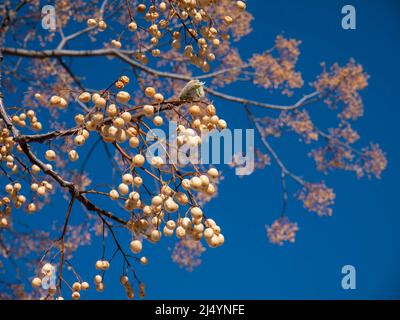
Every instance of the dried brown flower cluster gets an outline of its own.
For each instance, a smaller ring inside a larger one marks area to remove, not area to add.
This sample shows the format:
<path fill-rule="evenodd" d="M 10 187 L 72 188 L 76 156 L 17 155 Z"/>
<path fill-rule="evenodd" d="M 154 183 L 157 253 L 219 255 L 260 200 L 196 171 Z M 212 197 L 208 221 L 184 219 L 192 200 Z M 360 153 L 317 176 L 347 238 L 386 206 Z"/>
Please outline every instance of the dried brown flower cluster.
<path fill-rule="evenodd" d="M 359 91 L 364 90 L 368 84 L 368 76 L 364 71 L 362 66 L 358 64 L 353 60 L 350 60 L 348 64 L 344 67 L 341 67 L 337 64 L 335 64 L 327 71 L 324 65 L 324 71 L 313 85 L 318 92 L 328 94 L 325 100 L 326 104 L 333 108 L 337 108 L 341 105 L 342 109 L 338 116 L 344 120 L 355 120 L 363 115 L 363 103 Z"/>
<path fill-rule="evenodd" d="M 332 189 L 327 187 L 324 183 L 314 183 L 312 184 L 306 184 L 300 192 L 299 191 L 298 197 L 303 203 L 304 207 L 311 211 L 316 212 L 318 215 L 323 216 L 325 215 L 328 216 L 332 215 L 332 208 L 329 207 L 334 204 L 335 195 Z"/>
<path fill-rule="evenodd" d="M 283 245 L 285 241 L 293 243 L 295 242 L 295 237 L 297 230 L 298 232 L 298 227 L 296 223 L 291 223 L 287 217 L 283 217 L 276 220 L 271 226 L 267 226 L 267 234 L 269 239 L 271 243 L 279 245 Z"/>
<path fill-rule="evenodd" d="M 255 72 L 254 83 L 265 88 L 272 88 L 276 89 L 281 87 L 285 90 L 281 92 L 291 95 L 292 93 L 291 89 L 300 88 L 303 86 L 303 81 L 300 73 L 295 71 L 296 63 L 300 54 L 299 47 L 301 42 L 294 39 L 286 39 L 281 36 L 277 36 L 274 49 L 278 52 L 276 58 L 268 51 L 262 54 L 256 54 L 251 58 L 250 63 Z"/>
<path fill-rule="evenodd" d="M 196 241 L 189 237 L 185 237 L 175 244 L 172 254 L 172 260 L 176 263 L 182 268 L 190 272 L 201 264 L 201 256 L 204 252 L 206 250 L 204 246 L 200 242 Z"/>

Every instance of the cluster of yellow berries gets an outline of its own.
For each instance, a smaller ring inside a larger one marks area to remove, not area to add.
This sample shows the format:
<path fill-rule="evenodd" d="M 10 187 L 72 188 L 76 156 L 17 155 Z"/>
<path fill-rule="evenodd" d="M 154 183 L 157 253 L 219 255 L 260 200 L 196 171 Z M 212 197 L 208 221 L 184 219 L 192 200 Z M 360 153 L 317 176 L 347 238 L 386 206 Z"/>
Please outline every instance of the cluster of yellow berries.
<path fill-rule="evenodd" d="M 0 206 L 2 209 L 0 212 L 0 228 L 6 228 L 9 226 L 10 216 L 12 209 L 12 205 L 20 207 L 26 200 L 25 196 L 21 195 L 19 191 L 21 190 L 21 183 L 16 183 L 14 184 L 6 184 L 5 191 L 11 196 L 3 196 L 0 200 Z M 15 143 L 7 128 L 3 128 L 0 133 L 0 163 L 5 162 L 7 168 L 12 170 L 13 174 L 18 172 L 18 168 L 14 161 L 13 150 Z"/>
<path fill-rule="evenodd" d="M 5 195 L 0 201 L 0 207 L 3 207 L 4 205 L 4 209 L 0 212 L 0 228 L 7 228 L 9 225 L 9 217 L 11 213 L 12 209 L 11 205 L 11 201 L 8 196 L 7 198 Z"/>
<path fill-rule="evenodd" d="M 131 241 L 130 245 L 130 249 L 133 253 L 137 254 L 141 252 L 144 247 L 140 238 L 144 237 L 153 243 L 160 241 L 162 234 L 170 238 L 175 233 L 176 237 L 180 239 L 189 236 L 195 240 L 199 241 L 204 237 L 210 247 L 218 247 L 224 243 L 224 238 L 219 227 L 212 219 L 205 219 L 201 208 L 195 205 L 191 206 L 189 210 L 190 215 L 182 217 L 179 214 L 176 220 L 170 219 L 170 214 L 178 212 L 179 208 L 189 204 L 189 197 L 183 192 L 176 191 L 167 185 L 164 185 L 161 189 L 161 193 L 152 197 L 149 204 L 141 203 L 139 191 L 132 191 L 125 203 L 125 208 L 130 211 L 137 208 L 142 212 L 141 218 L 137 220 L 128 222 L 128 227 L 137 238 Z M 207 175 L 196 176 L 189 179 L 182 179 L 182 187 L 187 190 L 203 191 L 212 194 L 216 191 L 211 180 L 218 178 L 218 169 L 212 168 L 208 170 Z M 133 181 L 133 176 L 129 174 L 125 174 L 122 179 L 123 180 L 118 189 L 120 194 L 128 194 L 129 190 L 128 184 L 130 183 L 133 187 L 137 186 Z M 119 195 L 117 190 L 110 190 L 110 198 L 117 200 Z M 169 218 L 166 222 L 166 212 Z M 161 226 L 165 222 L 165 226 Z"/>
<path fill-rule="evenodd" d="M 125 85 L 129 84 L 130 79 L 128 78 L 130 77 L 125 76 L 121 76 L 115 83 L 115 85 L 118 90 L 122 90 L 123 89 Z"/>
<path fill-rule="evenodd" d="M 31 127 L 33 130 L 37 131 L 42 129 L 42 125 L 38 120 L 36 116 L 35 111 L 30 109 L 26 112 L 27 113 L 23 112 L 18 115 L 13 115 L 11 119 L 14 125 L 20 126 L 21 127 L 25 127 L 27 123 L 25 122 L 29 119 Z M 62 100 L 66 103 L 65 99 Z"/>
<path fill-rule="evenodd" d="M 103 283 L 103 278 L 102 276 L 98 274 L 99 275 L 95 275 L 94 279 L 95 287 L 97 292 L 103 292 L 105 288 L 104 281 Z"/>
<path fill-rule="evenodd" d="M 104 281 L 103 283 L 103 278 L 100 274 L 96 274 L 98 275 L 95 275 L 94 280 L 96 291 L 101 292 L 103 292 L 105 288 Z M 96 270 L 106 271 L 107 270 L 110 268 L 110 262 L 104 259 L 100 259 L 102 260 L 98 260 L 95 265 Z"/>
<path fill-rule="evenodd" d="M 160 103 L 164 101 L 164 98 L 162 94 L 161 93 L 157 93 L 155 89 L 152 87 L 147 87 L 144 92 L 147 97 L 152 98 L 153 98 L 155 104 L 156 103 Z"/>
<path fill-rule="evenodd" d="M 83 283 L 78 282 L 74 282 L 76 283 L 73 283 L 72 288 L 73 291 L 71 297 L 75 300 L 79 300 L 81 296 L 80 293 L 81 290 L 85 291 L 89 289 L 89 284 L 86 282 L 81 282 Z"/>
<path fill-rule="evenodd" d="M 123 285 L 124 288 L 127 296 L 129 299 L 133 299 L 134 297 L 134 292 L 132 286 L 129 281 L 129 278 L 125 275 L 120 277 L 120 281 L 121 285 Z"/>
<path fill-rule="evenodd" d="M 32 279 L 31 284 L 33 288 L 41 288 L 44 281 L 46 281 L 46 286 L 48 286 L 48 295 L 53 298 L 56 293 L 56 288 L 55 284 L 50 282 L 50 279 L 53 279 L 53 281 L 57 278 L 53 276 L 54 268 L 49 262 L 43 265 L 38 276 Z M 84 282 L 74 282 L 71 287 L 70 287 L 72 291 L 71 298 L 75 300 L 79 300 L 81 296 L 80 292 L 88 290 L 89 286 L 88 282 L 82 281 Z M 64 300 L 63 296 L 59 296 L 56 300 Z M 47 297 L 42 297 L 41 300 L 49 298 Z"/>
<path fill-rule="evenodd" d="M 46 195 L 46 193 L 52 191 L 53 189 L 53 185 L 47 181 L 45 180 L 44 180 L 40 182 L 33 182 L 31 185 L 31 189 L 34 193 L 35 191 L 37 195 L 42 197 Z"/>
<path fill-rule="evenodd" d="M 89 131 L 98 131 L 105 142 L 115 142 L 122 143 L 128 140 L 131 147 L 135 148 L 139 146 L 138 132 L 135 127 L 131 126 L 132 114 L 129 112 L 120 110 L 116 103 L 127 104 L 131 98 L 130 94 L 125 91 L 118 91 L 115 97 L 115 103 L 108 98 L 103 96 L 98 93 L 91 94 L 88 92 L 81 93 L 78 98 L 80 102 L 87 103 L 93 102 L 94 108 L 93 112 L 87 115 L 79 114 L 75 116 L 75 121 L 77 126 L 86 127 L 75 137 L 74 141 L 77 146 L 82 146 L 89 136 Z M 152 98 L 155 104 L 163 103 L 164 99 L 163 94 L 157 93 L 153 87 L 147 87 L 145 90 L 145 95 Z M 130 82 L 128 76 L 122 76 L 115 82 L 115 86 L 120 90 Z M 147 105 L 143 106 L 143 114 L 150 119 L 155 113 L 155 107 L 152 105 Z M 156 114 L 153 119 L 154 125 L 159 126 L 163 124 L 163 118 Z M 77 161 L 79 154 L 74 150 L 69 152 L 69 158 L 73 161 Z M 139 167 L 142 160 L 139 156 L 134 159 Z"/>
<path fill-rule="evenodd" d="M 131 284 L 129 280 L 128 276 L 124 275 L 120 277 L 120 282 L 123 286 L 125 290 L 126 294 L 129 299 L 133 299 L 135 295 Z M 98 275 L 95 275 L 94 280 L 95 285 L 98 292 L 103 292 L 105 288 L 103 280 L 103 278 L 100 274 L 96 274 Z M 95 265 L 95 269 L 105 271 L 109 269 L 110 265 L 109 261 L 102 259 L 103 260 L 98 260 Z M 139 297 L 143 298 L 144 296 L 144 289 L 145 287 L 143 283 L 139 283 Z M 142 264 L 147 264 L 148 262 L 146 257 L 142 257 L 140 260 Z M 87 284 L 87 288 L 89 287 Z M 76 290 L 74 291 L 78 291 L 80 290 Z"/>
<path fill-rule="evenodd" d="M 60 109 L 66 109 L 68 105 L 68 102 L 62 97 L 55 95 L 56 96 L 52 96 L 49 101 L 49 106 L 52 107 L 56 107 Z"/>
<path fill-rule="evenodd" d="M 5 187 L 5 191 L 10 194 L 11 199 L 14 204 L 15 208 L 19 208 L 26 202 L 26 198 L 24 195 L 20 194 L 20 191 L 22 187 L 20 183 L 16 183 L 12 184 L 7 184 Z"/>
<path fill-rule="evenodd" d="M 192 128 L 200 130 L 212 130 L 217 128 L 221 130 L 227 128 L 227 124 L 225 120 L 219 118 L 217 114 L 216 106 L 210 104 L 205 107 L 197 105 L 191 105 L 188 110 L 188 111 L 192 118 Z"/>
<path fill-rule="evenodd" d="M 216 191 L 215 186 L 213 182 L 219 175 L 219 174 L 218 170 L 214 168 L 210 168 L 207 172 L 206 176 L 205 174 L 198 176 L 194 176 L 190 179 L 183 179 L 182 182 L 182 187 L 186 190 L 193 190 L 198 192 L 202 192 L 208 195 L 214 195 Z"/>
<path fill-rule="evenodd" d="M 54 268 L 50 263 L 47 263 L 43 265 L 43 266 L 37 277 L 34 277 L 31 282 L 32 287 L 37 289 L 42 287 L 42 283 L 46 283 L 46 287 L 48 285 L 48 296 L 53 297 L 56 293 L 56 288 L 54 284 L 49 285 L 50 284 L 46 282 L 53 276 Z M 41 297 L 40 300 L 44 300 L 48 298 L 49 297 Z M 63 298 L 59 296 L 58 300 L 63 300 Z"/>
<path fill-rule="evenodd" d="M 49 263 L 45 263 L 47 264 L 44 264 L 39 273 L 38 277 L 33 278 L 32 282 L 31 283 L 33 288 L 38 288 L 42 286 L 42 279 L 45 277 L 49 278 L 53 275 L 54 269 L 54 267 Z M 54 294 L 55 292 L 55 288 L 53 287 L 49 293 L 50 294 Z"/>
<path fill-rule="evenodd" d="M 107 26 L 106 22 L 102 20 L 98 21 L 95 19 L 91 18 L 87 20 L 87 25 L 90 29 L 91 28 L 97 27 L 100 32 L 104 31 L 107 27 Z"/>
<path fill-rule="evenodd" d="M 6 163 L 6 167 L 12 170 L 13 174 L 18 172 L 18 168 L 16 164 L 14 162 L 13 149 L 15 145 L 15 144 L 14 140 L 12 136 L 10 136 L 10 132 L 7 128 L 3 128 L 1 132 L 0 139 L 0 161 Z"/>
<path fill-rule="evenodd" d="M 11 204 L 13 204 L 15 208 L 19 208 L 23 206 L 26 202 L 26 196 L 21 193 L 22 185 L 18 182 L 10 183 L 5 186 L 5 190 L 9 195 L 2 198 L 0 204 L 6 206 L 4 212 L 5 215 L 9 215 L 11 212 Z M 35 192 L 38 196 L 45 196 L 47 192 L 52 191 L 54 186 L 46 180 L 40 182 L 35 180 L 30 186 L 31 191 Z M 29 213 L 33 213 L 37 211 L 37 206 L 34 202 L 30 202 L 26 207 L 26 209 Z M 37 175 L 41 170 L 39 166 L 33 164 L 30 171 L 33 175 Z M 46 158 L 54 158 L 56 154 L 46 151 Z M 3 226 L 7 226 L 6 220 L 3 221 Z M 10 155 L 7 160 L 10 164 L 11 162 Z M 51 165 L 46 165 L 50 168 L 51 168 Z"/>
<path fill-rule="evenodd" d="M 124 275 L 120 277 L 120 282 L 123 286 L 125 290 L 126 294 L 129 299 L 133 299 L 135 295 L 131 284 L 130 285 L 129 278 L 125 275 Z M 139 290 L 138 294 L 140 298 L 143 298 L 145 295 L 145 284 L 143 283 L 139 283 Z"/>
<path fill-rule="evenodd" d="M 15 208 L 19 208 L 23 206 L 26 202 L 26 197 L 21 193 L 22 185 L 17 182 L 12 184 L 8 184 L 5 186 L 5 190 L 10 196 L 4 196 L 0 201 L 0 206 L 5 206 L 3 211 L 0 214 L 0 227 L 8 227 L 9 223 L 9 217 L 11 213 L 12 209 L 12 203 Z M 33 213 L 38 209 L 35 203 L 32 202 L 27 205 L 26 209 L 29 213 Z"/>
<path fill-rule="evenodd" d="M 141 177 L 139 176 L 132 177 L 134 176 L 128 173 L 123 175 L 122 180 L 118 187 L 118 191 L 114 189 L 110 191 L 109 195 L 112 200 L 118 200 L 121 194 L 123 196 L 129 195 L 125 202 L 125 209 L 129 211 L 134 210 L 132 209 L 141 207 L 141 202 L 139 193 L 133 190 L 130 193 L 130 185 L 133 189 L 134 187 L 139 188 L 143 182 Z M 144 157 L 141 155 L 136 155 L 133 161 L 138 167 L 140 161 L 140 165 L 144 165 Z"/>
<path fill-rule="evenodd" d="M 139 286 L 139 290 L 138 295 L 140 298 L 144 298 L 145 294 L 145 285 L 144 283 L 140 283 Z"/>
<path fill-rule="evenodd" d="M 214 5 L 214 1 L 179 0 L 174 2 L 173 4 L 162 1 L 157 6 L 153 3 L 149 6 L 143 3 L 137 4 L 136 11 L 143 16 L 132 17 L 127 27 L 129 31 L 134 32 L 138 29 L 138 23 L 139 19 L 143 19 L 151 25 L 147 27 L 142 26 L 142 29 L 147 31 L 150 36 L 149 44 L 151 49 L 152 56 L 156 57 L 160 56 L 161 52 L 158 46 L 160 39 L 171 32 L 172 36 L 171 45 L 173 49 L 180 50 L 182 46 L 182 39 L 189 37 L 195 40 L 195 45 L 189 44 L 184 47 L 184 54 L 190 63 L 200 68 L 207 73 L 210 69 L 210 62 L 214 61 L 216 57 L 213 50 L 218 48 L 221 43 L 221 39 L 229 39 L 228 29 L 235 21 L 242 11 L 246 10 L 246 4 L 242 1 L 236 1 L 236 17 L 232 17 L 228 15 L 223 16 L 221 21 L 215 21 L 215 18 L 208 14 L 213 10 L 209 7 Z M 104 31 L 108 25 L 104 22 L 92 18 L 87 20 L 87 26 L 93 28 L 97 26 L 99 31 Z M 148 63 L 148 58 L 144 52 L 138 52 L 134 57 L 139 61 L 144 64 Z M 121 38 L 111 40 L 111 45 L 118 50 L 122 47 Z M 185 26 L 184 33 L 178 29 L 177 25 Z M 167 30 L 170 32 L 162 32 L 162 30 Z"/>
<path fill-rule="evenodd" d="M 153 243 L 159 242 L 163 236 L 168 237 L 175 236 L 179 239 L 189 238 L 199 242 L 204 238 L 210 247 L 219 247 L 225 242 L 219 226 L 211 219 L 205 217 L 202 210 L 193 198 L 192 192 L 214 195 L 216 191 L 216 181 L 220 172 L 215 168 L 211 168 L 203 174 L 195 173 L 179 177 L 180 187 L 164 182 L 158 193 L 149 197 L 142 192 L 143 179 L 135 169 L 145 167 L 146 159 L 140 146 L 144 131 L 140 122 L 135 117 L 147 118 L 156 126 L 162 126 L 164 121 L 158 111 L 164 101 L 163 95 L 150 86 L 144 88 L 144 95 L 152 101 L 142 106 L 130 107 L 128 104 L 131 98 L 130 94 L 123 90 L 129 82 L 128 76 L 121 76 L 114 84 L 118 91 L 114 94 L 109 91 L 98 93 L 82 92 L 77 99 L 91 108 L 86 114 L 77 114 L 74 118 L 77 127 L 72 140 L 75 146 L 83 146 L 93 131 L 97 132 L 105 142 L 121 143 L 128 142 L 133 152 L 128 156 L 131 161 L 129 171 L 122 175 L 120 183 L 107 194 L 112 201 L 123 201 L 125 210 L 136 213 L 126 226 L 133 236 L 128 248 L 135 254 L 140 254 L 143 249 L 143 240 Z M 226 129 L 226 122 L 217 116 L 215 105 L 199 102 L 185 108 L 192 118 L 186 127 L 180 123 L 177 128 L 177 147 L 187 144 L 197 146 L 201 143 L 200 132 Z M 44 196 L 54 188 L 48 181 L 35 178 L 43 169 L 34 163 L 30 168 L 33 180 L 29 188 L 39 196 Z M 1 159 L 7 161 L 7 167 L 15 166 L 11 152 L 15 142 L 10 138 L 8 130 L 4 129 L 1 137 L 3 144 L 1 151 Z M 6 185 L 6 190 L 10 196 L 3 203 L 14 203 L 17 208 L 27 201 L 20 191 L 22 186 L 18 183 Z M 59 161 L 56 149 L 47 149 L 43 154 L 47 162 L 46 169 L 53 169 L 50 163 Z M 80 299 L 80 290 L 88 290 L 89 284 L 77 282 L 72 285 L 72 299 Z M 165 159 L 159 156 L 154 156 L 148 161 L 150 166 L 162 170 L 166 164 Z M 120 280 L 128 297 L 134 298 L 134 292 L 127 276 L 123 275 Z M 94 278 L 95 288 L 99 293 L 105 290 L 102 274 L 97 274 Z M 110 268 L 110 262 L 101 258 L 95 265 L 96 270 L 104 272 Z M 79 157 L 78 151 L 68 146 L 67 153 L 70 161 L 77 161 Z M 144 297 L 144 283 L 139 283 L 138 297 Z M 54 106 L 60 104 L 60 97 L 54 96 L 49 100 Z M 34 203 L 29 203 L 28 212 L 33 212 L 38 209 Z M 148 260 L 144 255 L 138 259 L 142 265 L 148 265 Z M 41 278 L 36 278 L 31 282 L 34 287 L 40 286 Z M 186 100 L 182 100 L 182 105 L 186 105 Z M 18 119 L 24 119 L 20 114 Z M 33 114 L 27 116 L 32 119 Z"/>
<path fill-rule="evenodd" d="M 109 269 L 110 265 L 109 261 L 105 260 L 98 260 L 95 265 L 95 267 L 97 270 L 101 270 L 105 271 Z"/>

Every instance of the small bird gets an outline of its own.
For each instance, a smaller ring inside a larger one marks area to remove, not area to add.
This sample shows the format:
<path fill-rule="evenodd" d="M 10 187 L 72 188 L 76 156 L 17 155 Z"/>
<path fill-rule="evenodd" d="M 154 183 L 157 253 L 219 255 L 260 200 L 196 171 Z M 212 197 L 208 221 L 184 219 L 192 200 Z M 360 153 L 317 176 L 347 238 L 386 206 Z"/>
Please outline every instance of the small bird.
<path fill-rule="evenodd" d="M 205 83 L 195 79 L 196 80 L 190 80 L 184 87 L 181 91 L 179 95 L 179 99 L 182 100 L 187 101 L 194 100 L 198 100 L 204 97 L 205 93 L 204 92 L 204 88 L 203 86 Z"/>

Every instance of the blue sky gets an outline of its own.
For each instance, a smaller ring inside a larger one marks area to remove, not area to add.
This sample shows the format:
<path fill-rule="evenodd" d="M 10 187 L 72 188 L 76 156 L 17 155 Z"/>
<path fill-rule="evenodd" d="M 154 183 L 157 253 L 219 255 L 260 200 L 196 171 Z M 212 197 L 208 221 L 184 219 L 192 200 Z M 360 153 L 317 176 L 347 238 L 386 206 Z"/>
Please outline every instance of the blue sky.
<path fill-rule="evenodd" d="M 206 206 L 205 211 L 216 218 L 226 238 L 225 245 L 217 249 L 208 249 L 203 256 L 203 263 L 191 273 L 181 270 L 170 258 L 174 240 L 165 239 L 158 245 L 147 244 L 144 251 L 151 263 L 146 267 L 139 267 L 138 272 L 146 284 L 149 299 L 212 299 L 216 298 L 259 299 L 369 299 L 400 298 L 400 242 L 398 238 L 400 219 L 397 195 L 399 177 L 398 119 L 400 115 L 397 96 L 398 88 L 400 45 L 400 8 L 396 1 L 354 1 L 283 0 L 279 1 L 249 1 L 248 9 L 255 17 L 252 33 L 240 41 L 239 47 L 244 58 L 255 52 L 261 52 L 271 46 L 277 33 L 303 40 L 298 68 L 307 84 L 320 72 L 320 61 L 346 63 L 350 57 L 355 58 L 371 76 L 368 87 L 363 94 L 366 115 L 354 125 L 362 137 L 360 148 L 370 141 L 378 142 L 387 153 L 389 165 L 381 180 L 358 180 L 353 173 L 339 172 L 325 176 L 313 170 L 313 161 L 307 157 L 308 146 L 296 144 L 295 137 L 271 142 L 289 167 L 311 180 L 325 180 L 328 185 L 334 187 L 337 197 L 333 216 L 321 218 L 303 209 L 301 203 L 291 198 L 288 207 L 288 217 L 299 224 L 296 244 L 279 247 L 268 243 L 264 226 L 277 218 L 281 207 L 281 194 L 279 172 L 274 166 L 245 178 L 238 178 L 229 167 L 222 167 L 225 177 L 217 198 Z M 126 297 L 118 281 L 120 269 L 119 263 L 114 263 L 106 279 L 106 292 L 99 296 L 94 290 L 84 294 L 82 298 L 98 298 L 117 299 Z M 102 251 L 97 245 L 83 248 L 76 254 L 76 268 L 92 282 L 94 263 Z M 216 101 L 216 106 L 231 127 L 240 128 L 248 125 L 245 113 L 240 106 Z M 354 4 L 357 12 L 357 30 L 344 31 L 341 27 L 341 7 L 346 4 Z M 347 264 L 355 265 L 357 272 L 357 289 L 344 291 L 341 287 L 341 267 Z M 287 101 L 246 84 L 240 84 L 244 97 L 271 102 Z M 62 222 L 66 206 L 53 202 L 50 208 L 36 216 L 46 219 L 57 214 Z M 332 125 L 336 114 L 322 111 L 313 113 L 315 122 Z M 124 70 L 122 64 L 119 69 L 107 62 L 101 71 L 103 76 L 112 78 Z M 85 62 L 85 66 L 98 80 L 99 86 L 103 86 L 97 66 L 92 62 Z M 90 165 L 96 166 L 99 178 L 106 163 L 95 156 Z M 228 93 L 237 93 L 239 86 L 223 89 Z M 257 114 L 274 115 L 270 111 L 262 112 Z M 326 109 L 322 104 L 315 108 Z M 77 68 L 78 73 L 85 71 Z"/>

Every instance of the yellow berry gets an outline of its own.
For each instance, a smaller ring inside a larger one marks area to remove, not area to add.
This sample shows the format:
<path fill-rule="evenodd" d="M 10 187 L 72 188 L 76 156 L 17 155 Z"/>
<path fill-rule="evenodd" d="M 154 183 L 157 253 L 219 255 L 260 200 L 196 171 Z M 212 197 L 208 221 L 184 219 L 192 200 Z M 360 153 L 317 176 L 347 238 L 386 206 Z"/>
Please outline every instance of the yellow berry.
<path fill-rule="evenodd" d="M 105 101 L 107 100 L 102 97 L 98 97 L 98 98 L 94 100 L 95 106 L 98 108 L 103 108 L 105 107 L 107 102 Z"/>
<path fill-rule="evenodd" d="M 140 187 L 141 186 L 143 182 L 142 178 L 137 176 L 138 177 L 135 177 L 133 181 L 136 187 Z"/>
<path fill-rule="evenodd" d="M 138 154 L 134 156 L 132 160 L 134 166 L 139 167 L 143 166 L 143 165 L 145 161 L 145 159 L 143 155 L 139 154 Z"/>
<path fill-rule="evenodd" d="M 91 98 L 91 94 L 88 92 L 83 92 L 83 94 L 82 92 L 78 98 L 80 102 L 86 103 L 90 102 Z"/>
<path fill-rule="evenodd" d="M 77 151 L 76 150 L 73 150 L 69 151 L 68 155 L 70 160 L 73 161 L 77 161 L 79 159 L 79 155 Z"/>
<path fill-rule="evenodd" d="M 98 284 L 102 283 L 102 279 L 103 280 L 101 275 L 97 275 L 94 277 L 94 281 L 97 285 Z"/>
<path fill-rule="evenodd" d="M 79 282 L 75 282 L 72 286 L 72 289 L 75 291 L 80 291 L 81 289 L 81 284 Z"/>
<path fill-rule="evenodd" d="M 214 179 L 218 177 L 219 173 L 217 169 L 215 168 L 210 168 L 207 172 L 207 174 L 209 177 Z"/>
<path fill-rule="evenodd" d="M 146 105 L 143 107 L 143 111 L 146 117 L 151 118 L 149 117 L 153 116 L 154 112 L 154 107 L 151 105 Z"/>
<path fill-rule="evenodd" d="M 193 207 L 190 211 L 192 217 L 196 219 L 201 219 L 203 215 L 202 210 L 198 207 Z"/>
<path fill-rule="evenodd" d="M 176 235 L 178 238 L 182 238 L 186 235 L 186 231 L 182 226 L 178 226 L 176 230 Z"/>
<path fill-rule="evenodd" d="M 101 21 L 103 20 L 99 21 L 98 25 L 99 31 L 103 31 L 107 28 L 107 24 L 103 21 Z"/>
<path fill-rule="evenodd" d="M 158 93 L 155 93 L 153 97 L 155 102 L 160 103 L 164 101 L 164 96 L 162 94 Z"/>
<path fill-rule="evenodd" d="M 129 140 L 129 145 L 134 148 L 137 148 L 139 146 L 140 142 L 138 138 L 134 136 L 135 137 L 131 137 Z"/>
<path fill-rule="evenodd" d="M 132 22 L 128 24 L 128 29 L 131 31 L 136 31 L 137 29 L 137 24 L 134 22 Z"/>
<path fill-rule="evenodd" d="M 118 91 L 116 98 L 118 102 L 123 103 L 127 103 L 130 99 L 130 94 L 128 92 L 124 91 L 120 91 L 119 93 Z"/>
<path fill-rule="evenodd" d="M 153 120 L 154 125 L 159 126 L 161 126 L 163 123 L 163 118 L 160 116 L 155 116 Z"/>
<path fill-rule="evenodd" d="M 132 242 L 131 240 L 130 246 L 130 250 L 134 253 L 136 254 L 140 252 L 141 250 L 142 252 L 142 245 L 141 241 L 137 240 L 133 240 Z"/>
<path fill-rule="evenodd" d="M 81 287 L 82 290 L 88 290 L 89 288 L 89 284 L 86 282 L 82 282 Z"/>
<path fill-rule="evenodd" d="M 128 84 L 130 80 L 128 76 L 122 75 L 124 76 L 122 76 L 118 79 L 125 85 L 127 85 Z"/>
<path fill-rule="evenodd" d="M 40 278 L 36 277 L 32 280 L 31 285 L 32 283 L 32 287 L 37 288 L 39 288 L 41 286 L 42 282 L 42 280 Z"/>
<path fill-rule="evenodd" d="M 45 153 L 45 158 L 49 161 L 54 161 L 56 159 L 56 155 L 55 151 L 51 150 L 47 150 Z"/>
<path fill-rule="evenodd" d="M 87 22 L 87 26 L 89 27 L 93 27 L 97 26 L 97 22 L 96 20 L 91 18 L 92 19 L 88 19 Z"/>
<path fill-rule="evenodd" d="M 71 297 L 73 298 L 71 299 L 78 300 L 80 299 L 80 293 L 76 291 L 74 292 L 73 292 Z"/>
<path fill-rule="evenodd" d="M 129 186 L 124 183 L 122 183 L 118 186 L 118 190 L 120 194 L 124 195 L 128 194 L 129 190 Z"/>
<path fill-rule="evenodd" d="M 236 5 L 239 10 L 243 10 L 246 9 L 246 4 L 242 1 L 238 1 L 237 0 Z"/>
<path fill-rule="evenodd" d="M 160 240 L 161 236 L 161 232 L 158 230 L 153 230 L 150 235 L 150 240 L 153 242 L 158 242 Z"/>
<path fill-rule="evenodd" d="M 78 146 L 82 146 L 85 142 L 85 137 L 82 135 L 77 135 L 74 139 L 74 143 Z"/>
<path fill-rule="evenodd" d="M 113 40 L 112 39 L 111 44 L 114 48 L 120 49 L 122 46 L 121 42 L 117 40 Z"/>
<path fill-rule="evenodd" d="M 149 87 L 145 88 L 145 95 L 148 97 L 153 97 L 156 93 L 155 89 L 152 87 Z"/>

